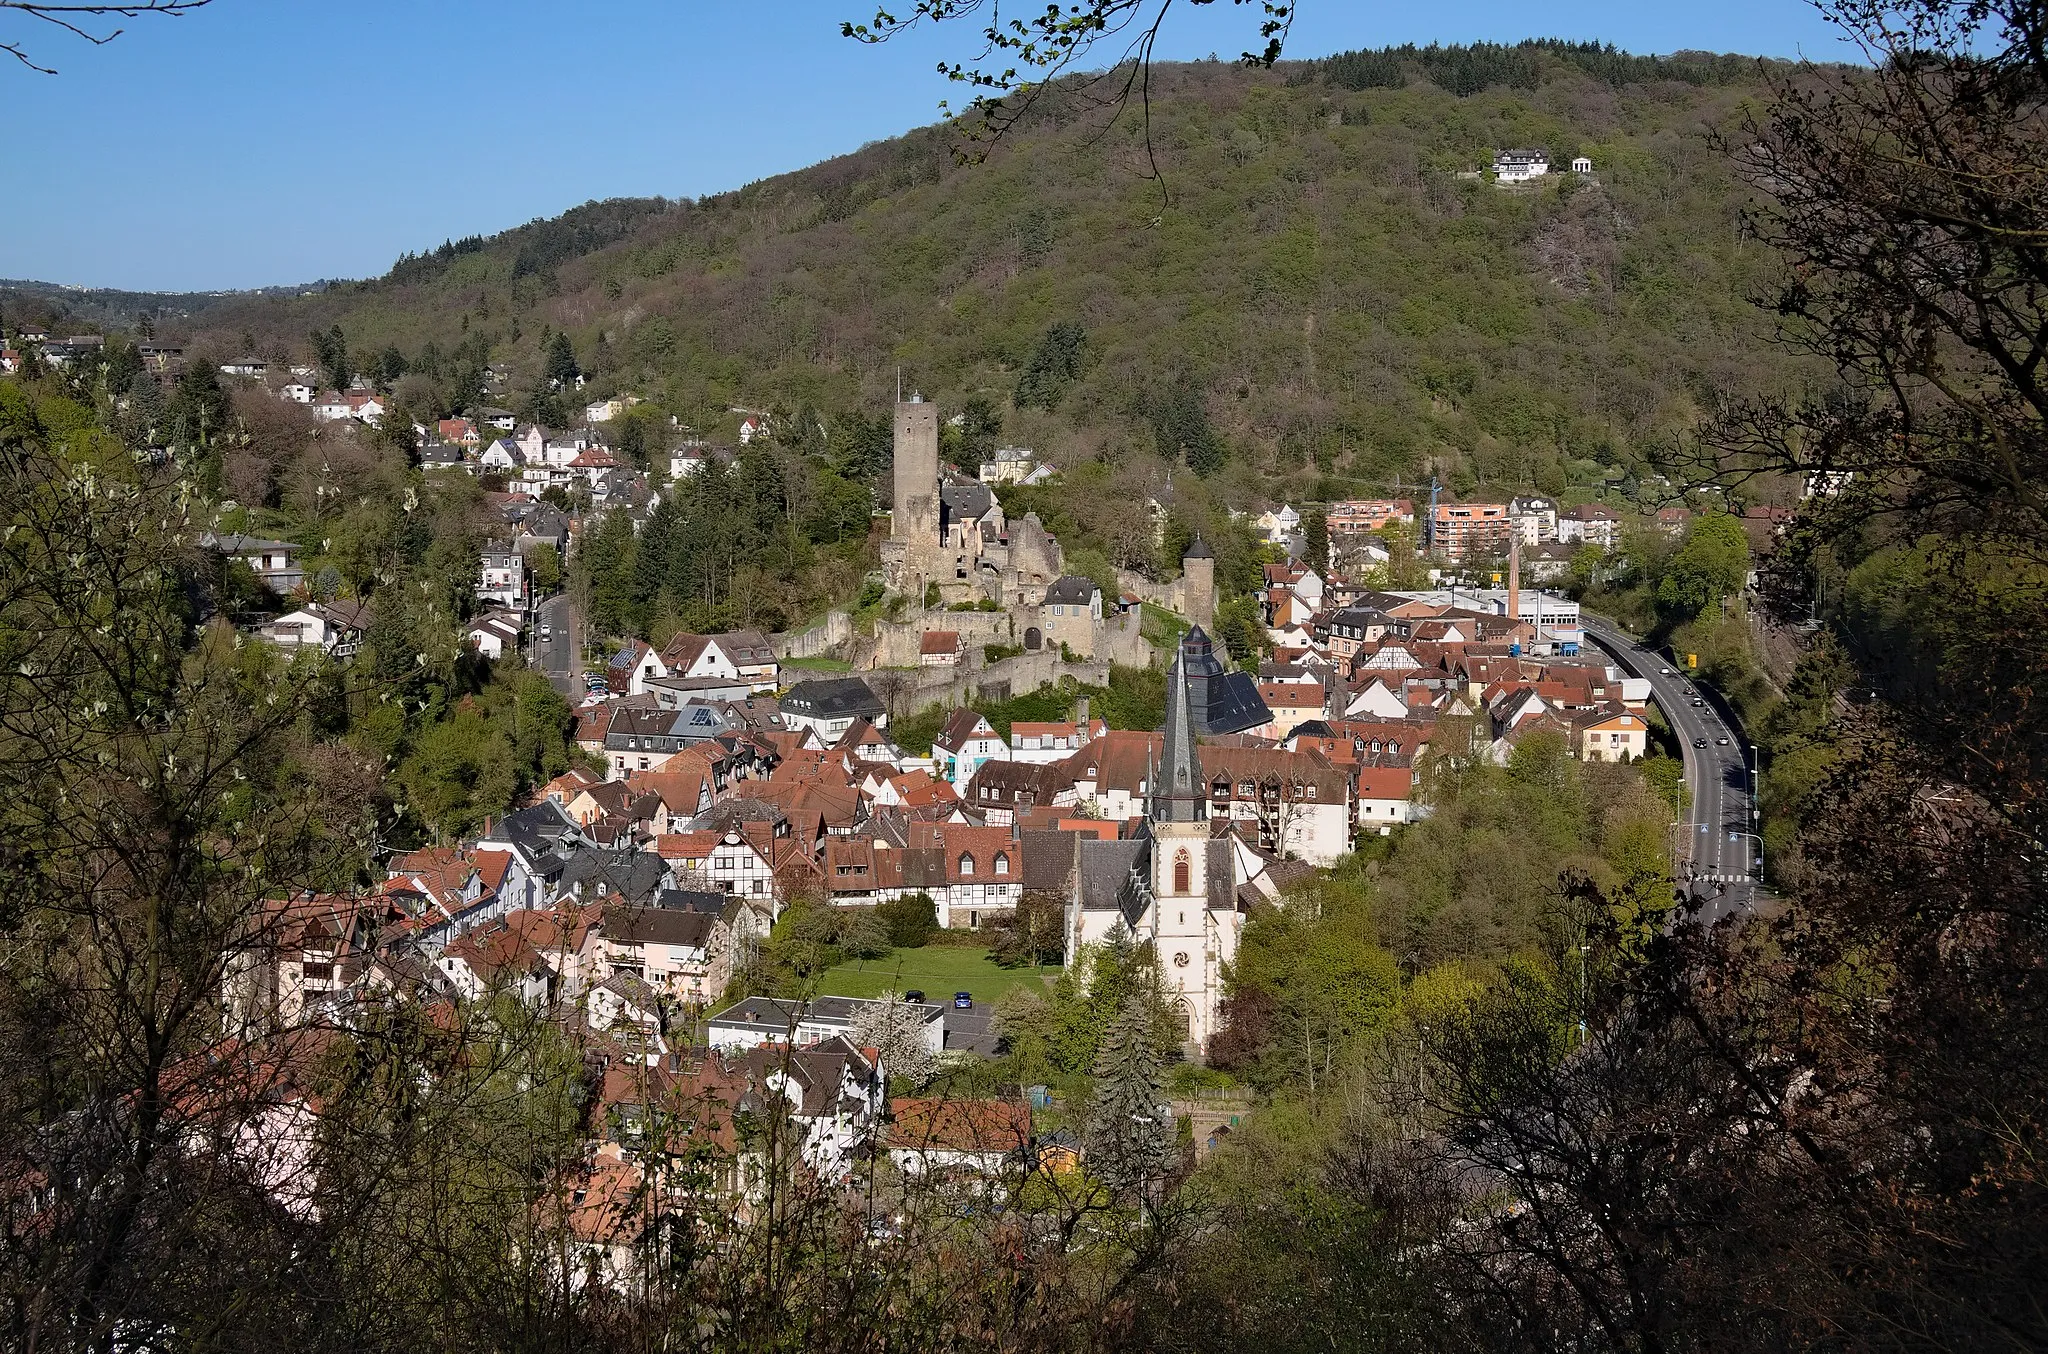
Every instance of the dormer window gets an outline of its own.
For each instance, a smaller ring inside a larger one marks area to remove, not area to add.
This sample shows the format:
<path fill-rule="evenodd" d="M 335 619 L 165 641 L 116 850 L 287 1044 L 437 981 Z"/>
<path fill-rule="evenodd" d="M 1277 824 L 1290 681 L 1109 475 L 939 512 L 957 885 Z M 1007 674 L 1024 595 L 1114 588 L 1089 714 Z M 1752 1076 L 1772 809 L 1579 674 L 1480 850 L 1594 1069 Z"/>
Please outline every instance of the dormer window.
<path fill-rule="evenodd" d="M 1010 862 L 1007 853 L 998 852 L 994 858 L 993 867 L 994 873 L 999 876 L 1009 874 Z"/>
<path fill-rule="evenodd" d="M 975 871 L 975 863 L 971 854 L 963 853 L 959 858 L 959 873 L 963 878 L 972 877 Z"/>

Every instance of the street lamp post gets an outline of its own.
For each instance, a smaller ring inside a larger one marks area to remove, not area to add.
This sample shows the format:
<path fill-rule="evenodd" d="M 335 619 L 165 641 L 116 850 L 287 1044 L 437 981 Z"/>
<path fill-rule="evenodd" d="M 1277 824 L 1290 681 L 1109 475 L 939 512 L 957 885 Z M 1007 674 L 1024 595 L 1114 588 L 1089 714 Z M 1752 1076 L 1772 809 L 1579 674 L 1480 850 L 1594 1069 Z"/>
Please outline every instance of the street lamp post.
<path fill-rule="evenodd" d="M 1754 869 L 1756 880 L 1762 883 L 1762 871 L 1763 849 L 1760 835 L 1754 832 L 1735 830 L 1728 830 L 1728 840 L 1748 839 L 1755 842 Z M 1750 862 L 1746 862 L 1745 877 L 1751 874 Z"/>

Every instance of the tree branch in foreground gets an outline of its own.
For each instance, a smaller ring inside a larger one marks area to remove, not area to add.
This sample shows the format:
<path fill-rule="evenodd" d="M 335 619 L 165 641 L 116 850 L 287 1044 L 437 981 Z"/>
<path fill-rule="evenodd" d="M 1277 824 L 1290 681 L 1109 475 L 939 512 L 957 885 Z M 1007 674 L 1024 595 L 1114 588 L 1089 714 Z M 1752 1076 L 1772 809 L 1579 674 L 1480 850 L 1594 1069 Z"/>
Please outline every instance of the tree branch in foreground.
<path fill-rule="evenodd" d="M 55 26 L 96 46 L 104 45 L 121 36 L 125 29 L 115 28 L 106 32 L 97 32 L 81 25 L 89 19 L 133 18 L 147 13 L 177 17 L 209 4 L 212 0 L 143 0 L 132 4 L 45 3 L 41 0 L 0 0 L 0 11 L 14 11 Z M 0 51 L 11 55 L 31 70 L 41 74 L 56 75 L 56 69 L 38 64 L 19 41 L 0 42 Z"/>

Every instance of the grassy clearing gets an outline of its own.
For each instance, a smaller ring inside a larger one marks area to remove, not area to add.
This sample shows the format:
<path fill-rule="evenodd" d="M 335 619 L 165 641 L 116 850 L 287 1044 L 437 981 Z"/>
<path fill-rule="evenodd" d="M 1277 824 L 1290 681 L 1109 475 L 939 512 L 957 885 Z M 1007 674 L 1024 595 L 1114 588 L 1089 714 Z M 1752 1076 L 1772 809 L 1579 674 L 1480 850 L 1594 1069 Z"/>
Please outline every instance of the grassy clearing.
<path fill-rule="evenodd" d="M 881 959 L 848 961 L 825 972 L 819 989 L 823 994 L 872 999 L 887 990 L 922 990 L 930 1001 L 948 1001 L 955 991 L 971 991 L 977 1003 L 988 1003 L 1001 994 L 1026 983 L 1049 981 L 1060 973 L 1058 966 L 1002 968 L 993 963 L 986 949 L 959 946 L 937 945 L 895 950 Z"/>

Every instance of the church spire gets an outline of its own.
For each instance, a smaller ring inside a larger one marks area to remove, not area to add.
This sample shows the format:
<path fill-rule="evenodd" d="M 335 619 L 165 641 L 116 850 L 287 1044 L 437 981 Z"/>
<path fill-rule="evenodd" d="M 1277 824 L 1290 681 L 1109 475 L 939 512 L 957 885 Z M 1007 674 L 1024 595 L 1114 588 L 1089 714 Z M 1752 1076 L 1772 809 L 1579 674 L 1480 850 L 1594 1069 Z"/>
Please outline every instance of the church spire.
<path fill-rule="evenodd" d="M 1198 757 L 1184 655 L 1178 652 L 1170 674 L 1162 760 L 1155 774 L 1149 814 L 1154 822 L 1202 822 L 1208 818 L 1206 783 Z"/>

